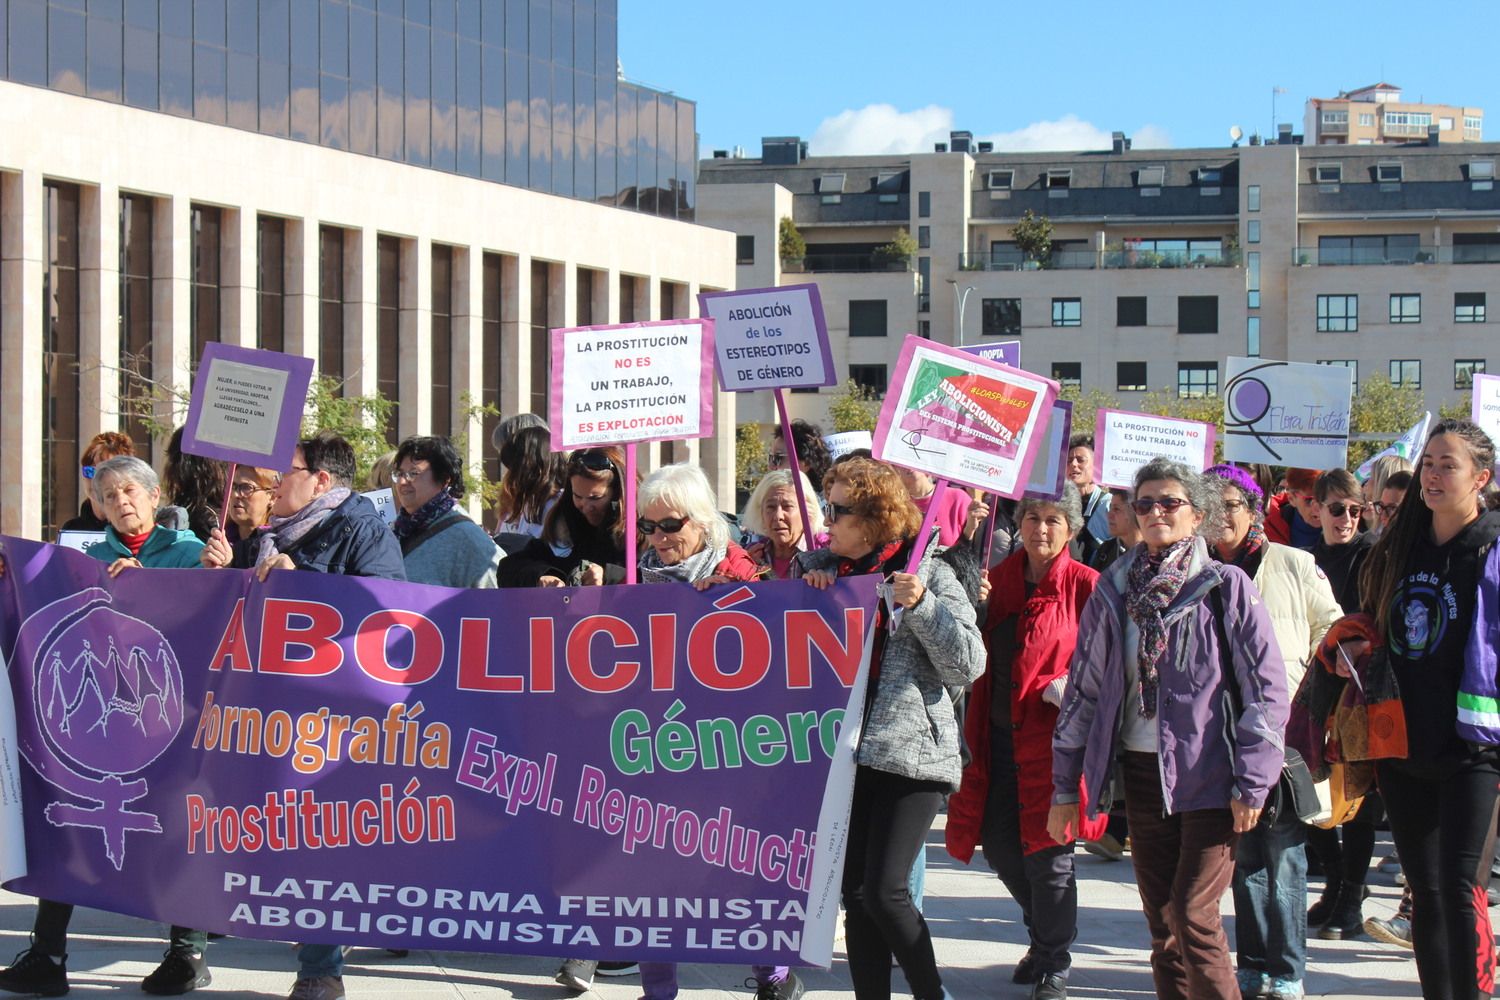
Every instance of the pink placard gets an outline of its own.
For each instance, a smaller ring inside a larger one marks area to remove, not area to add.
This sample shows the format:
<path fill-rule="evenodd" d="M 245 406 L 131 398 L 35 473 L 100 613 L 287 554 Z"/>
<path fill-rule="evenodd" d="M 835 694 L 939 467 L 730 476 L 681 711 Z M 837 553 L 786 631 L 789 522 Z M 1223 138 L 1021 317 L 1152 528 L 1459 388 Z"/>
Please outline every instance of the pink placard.
<path fill-rule="evenodd" d="M 1214 462 L 1215 425 L 1196 421 L 1102 408 L 1097 411 L 1095 432 L 1094 477 L 1096 483 L 1109 488 L 1132 489 L 1135 472 L 1154 458 L 1163 457 L 1182 463 L 1200 473 Z"/>
<path fill-rule="evenodd" d="M 927 472 L 936 478 L 1017 499 L 1024 493 L 1032 468 L 1043 445 L 1047 421 L 1058 392 L 1058 384 L 1034 374 L 908 334 L 877 422 L 873 446 L 875 458 Z"/>
<path fill-rule="evenodd" d="M 714 322 L 710 319 L 681 319 L 628 324 L 552 329 L 551 334 L 552 367 L 549 420 L 554 449 L 565 450 L 628 443 L 708 437 L 713 434 Z"/>

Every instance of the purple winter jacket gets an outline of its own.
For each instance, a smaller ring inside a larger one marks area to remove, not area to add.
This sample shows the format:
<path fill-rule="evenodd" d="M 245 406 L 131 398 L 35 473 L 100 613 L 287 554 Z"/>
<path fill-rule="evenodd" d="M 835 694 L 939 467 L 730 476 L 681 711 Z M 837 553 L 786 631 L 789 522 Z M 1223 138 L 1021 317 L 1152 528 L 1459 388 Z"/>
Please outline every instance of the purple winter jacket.
<path fill-rule="evenodd" d="M 1457 733 L 1463 740 L 1486 745 L 1500 744 L 1500 544 L 1492 543 L 1483 563 L 1475 606 L 1473 623 L 1467 644 L 1458 696 Z"/>
<path fill-rule="evenodd" d="M 1158 667 L 1158 761 L 1167 813 L 1228 808 L 1230 796 L 1259 809 L 1280 777 L 1289 707 L 1285 665 L 1259 591 L 1241 569 L 1212 561 L 1203 540 L 1197 539 L 1187 582 L 1166 613 L 1168 644 Z M 1077 803 L 1079 777 L 1084 778 L 1090 816 L 1109 808 L 1115 797 L 1111 784 L 1122 747 L 1120 732 L 1124 711 L 1138 711 L 1138 682 L 1126 683 L 1125 610 L 1124 591 L 1130 567 L 1143 549 L 1139 545 L 1105 570 L 1083 612 L 1079 636 L 1054 737 L 1054 804 Z M 1243 711 L 1235 721 L 1215 628 L 1210 590 L 1220 586 L 1233 667 Z"/>

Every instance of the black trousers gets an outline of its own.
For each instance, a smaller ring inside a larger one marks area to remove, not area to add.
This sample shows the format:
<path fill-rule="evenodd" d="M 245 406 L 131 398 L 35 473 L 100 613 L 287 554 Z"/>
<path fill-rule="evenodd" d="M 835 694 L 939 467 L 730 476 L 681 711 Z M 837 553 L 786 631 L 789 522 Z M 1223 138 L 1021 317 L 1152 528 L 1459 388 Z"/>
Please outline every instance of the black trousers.
<path fill-rule="evenodd" d="M 74 905 L 39 898 L 33 932 L 33 945 L 45 954 L 61 957 L 67 954 L 67 932 L 74 910 Z M 207 936 L 205 931 L 174 925 L 170 932 L 170 946 L 172 950 L 202 953 L 206 947 Z"/>
<path fill-rule="evenodd" d="M 1307 845 L 1316 856 L 1330 885 L 1336 882 L 1357 888 L 1365 884 L 1376 841 L 1376 826 L 1384 812 L 1378 792 L 1368 794 L 1355 816 L 1333 829 L 1309 827 L 1307 833 Z"/>
<path fill-rule="evenodd" d="M 943 783 L 917 780 L 860 765 L 855 778 L 841 896 L 846 910 L 846 949 L 856 1000 L 890 1000 L 893 956 L 901 966 L 916 1000 L 938 1000 L 944 995 L 928 927 L 921 913 L 912 905 L 907 878 L 948 789 Z"/>
<path fill-rule="evenodd" d="M 990 778 L 981 830 L 981 843 L 985 859 L 1021 909 L 1029 937 L 1029 951 L 1040 973 L 1066 973 L 1071 965 L 1070 949 L 1077 936 L 1077 897 L 1073 845 L 1055 845 L 1029 854 L 1025 853 L 1022 840 L 1015 767 L 1006 733 L 992 733 Z"/>
<path fill-rule="evenodd" d="M 1495 844 L 1497 791 L 1500 786 L 1500 763 L 1490 754 L 1445 767 L 1418 768 L 1405 761 L 1381 761 L 1377 766 L 1378 779 L 1395 844 L 1412 898 L 1412 939 L 1423 997 L 1469 1000 L 1488 997 L 1494 992 L 1495 948 L 1486 895 Z"/>

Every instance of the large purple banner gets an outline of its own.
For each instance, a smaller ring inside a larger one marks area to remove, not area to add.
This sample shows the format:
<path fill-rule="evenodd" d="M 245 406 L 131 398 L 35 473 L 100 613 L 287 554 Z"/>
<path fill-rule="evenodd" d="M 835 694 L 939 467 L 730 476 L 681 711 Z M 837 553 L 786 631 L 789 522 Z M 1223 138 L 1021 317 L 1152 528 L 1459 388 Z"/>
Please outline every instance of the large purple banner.
<path fill-rule="evenodd" d="M 100 562 L 58 547 L 5 537 L 6 574 L 0 581 L 0 634 L 14 697 L 28 871 L 8 889 L 246 937 L 610 958 L 828 965 L 852 771 L 877 581 L 855 577 L 821 593 L 799 582 L 717 586 L 701 594 L 681 584 L 526 591 L 466 591 L 281 570 L 259 585 L 246 572 L 130 569 L 111 582 Z"/>

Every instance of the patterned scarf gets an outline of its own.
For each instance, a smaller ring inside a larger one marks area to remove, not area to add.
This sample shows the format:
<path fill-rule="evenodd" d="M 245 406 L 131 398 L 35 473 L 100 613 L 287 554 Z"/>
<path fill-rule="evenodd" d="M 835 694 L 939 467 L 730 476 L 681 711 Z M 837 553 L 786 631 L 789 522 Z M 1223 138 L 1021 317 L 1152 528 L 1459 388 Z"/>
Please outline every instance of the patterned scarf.
<path fill-rule="evenodd" d="M 1165 651 L 1167 641 L 1163 613 L 1177 597 L 1185 582 L 1194 551 L 1195 537 L 1189 536 L 1156 555 L 1150 555 L 1142 545 L 1129 569 L 1126 596 L 1126 610 L 1139 632 L 1138 666 L 1140 677 L 1140 715 L 1145 718 L 1155 718 L 1158 681 L 1158 663 Z"/>
<path fill-rule="evenodd" d="M 908 542 L 905 540 L 896 540 L 857 559 L 840 558 L 837 567 L 837 576 L 841 577 L 865 574 L 876 571 L 892 560 Z"/>
<path fill-rule="evenodd" d="M 409 514 L 403 509 L 393 523 L 392 530 L 398 540 L 402 542 L 420 535 L 434 522 L 452 510 L 457 500 L 445 489 L 440 491 L 415 512 Z"/>
<path fill-rule="evenodd" d="M 313 499 L 295 514 L 285 517 L 273 517 L 260 535 L 256 564 L 276 555 L 289 551 L 331 515 L 335 509 L 349 497 L 352 491 L 346 487 L 336 487 Z"/>
<path fill-rule="evenodd" d="M 641 582 L 674 582 L 693 583 L 710 575 L 726 556 L 727 548 L 711 548 L 706 545 L 700 551 L 674 564 L 664 564 L 655 548 L 649 546 L 638 562 Z"/>

